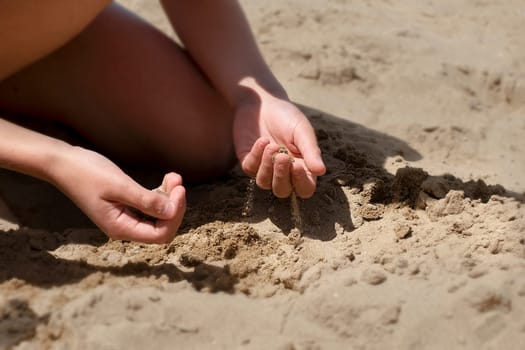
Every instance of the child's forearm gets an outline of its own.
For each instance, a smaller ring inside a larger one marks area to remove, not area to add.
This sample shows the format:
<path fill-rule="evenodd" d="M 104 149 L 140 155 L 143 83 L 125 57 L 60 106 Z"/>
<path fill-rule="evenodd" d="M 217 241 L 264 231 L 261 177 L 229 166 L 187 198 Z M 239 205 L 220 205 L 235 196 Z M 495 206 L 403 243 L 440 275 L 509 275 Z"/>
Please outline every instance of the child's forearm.
<path fill-rule="evenodd" d="M 0 0 L 0 81 L 13 73 L 50 53 L 64 44 L 76 35 L 93 20 L 100 11 L 112 1 L 108 0 L 45 0 L 26 0 L 22 1 Z"/>
<path fill-rule="evenodd" d="M 69 150 L 72 146 L 64 142 L 22 127 L 0 118 L 0 167 L 30 175 L 49 182 L 53 182 L 55 165 L 62 159 L 63 154 Z"/>
<path fill-rule="evenodd" d="M 192 1 L 162 0 L 163 5 L 174 28 L 185 46 L 201 68 L 216 87 L 232 105 L 236 106 L 249 95 L 250 90 L 261 88 L 281 97 L 286 96 L 285 92 L 264 61 L 240 6 L 236 0 L 208 0 Z"/>

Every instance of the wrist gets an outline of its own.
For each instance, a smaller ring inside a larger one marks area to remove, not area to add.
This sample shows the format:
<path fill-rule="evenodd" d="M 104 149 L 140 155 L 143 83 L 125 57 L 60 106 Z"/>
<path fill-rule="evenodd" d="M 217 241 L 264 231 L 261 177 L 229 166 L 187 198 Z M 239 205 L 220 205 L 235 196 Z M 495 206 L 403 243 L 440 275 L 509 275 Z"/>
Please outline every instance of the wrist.
<path fill-rule="evenodd" d="M 262 101 L 271 98 L 275 98 L 283 100 L 288 100 L 288 95 L 282 86 L 274 78 L 267 82 L 262 82 L 252 77 L 245 77 L 239 81 L 238 86 L 240 92 L 236 100 L 236 106 L 237 108 L 248 105 L 260 105 Z"/>
<path fill-rule="evenodd" d="M 47 143 L 45 148 L 36 158 L 34 162 L 35 166 L 34 173 L 32 175 L 52 184 L 57 187 L 63 174 L 65 169 L 71 168 L 71 153 L 75 147 L 59 139 L 52 139 L 50 138 Z"/>

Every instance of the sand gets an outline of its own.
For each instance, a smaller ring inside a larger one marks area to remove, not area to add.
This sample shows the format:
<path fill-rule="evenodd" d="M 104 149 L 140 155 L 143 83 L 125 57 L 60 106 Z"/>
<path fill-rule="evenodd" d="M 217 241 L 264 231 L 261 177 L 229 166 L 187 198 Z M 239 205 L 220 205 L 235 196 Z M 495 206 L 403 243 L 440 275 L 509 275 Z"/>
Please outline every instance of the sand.
<path fill-rule="evenodd" d="M 179 236 L 169 245 L 147 245 L 107 240 L 66 198 L 44 183 L 4 171 L 0 172 L 0 260 L 0 348 L 13 349 L 439 349 L 521 349 L 525 341 L 525 157 L 525 38 L 522 32 L 525 9 L 521 1 L 470 0 L 418 1 L 280 0 L 244 1 L 244 6 L 265 57 L 291 95 L 314 124 L 328 169 L 312 200 L 298 200 L 302 217 L 302 237 L 288 238 L 294 226 L 290 203 L 258 189 L 248 194 L 249 180 L 237 169 L 219 182 L 188 188 L 188 211 Z M 122 1 L 170 34 L 167 23 L 155 3 L 144 0 Z M 160 174 L 136 175 L 145 183 L 160 181 Z M 243 216 L 249 196 L 252 200 L 249 216 Z"/>

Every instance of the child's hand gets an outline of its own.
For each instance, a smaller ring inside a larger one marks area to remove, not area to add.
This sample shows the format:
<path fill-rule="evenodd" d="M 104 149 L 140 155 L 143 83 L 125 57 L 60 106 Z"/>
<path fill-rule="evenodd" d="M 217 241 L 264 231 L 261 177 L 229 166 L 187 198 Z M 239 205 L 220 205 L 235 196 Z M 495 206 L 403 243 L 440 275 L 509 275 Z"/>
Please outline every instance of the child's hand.
<path fill-rule="evenodd" d="M 58 162 L 53 172 L 55 185 L 73 200 L 90 218 L 95 224 L 111 238 L 149 243 L 168 243 L 174 238 L 181 223 L 185 210 L 185 190 L 180 176 L 174 173 L 167 174 L 160 188 L 166 195 L 158 192 L 145 189 L 128 176 L 111 161 L 97 153 L 81 148 L 73 147 L 71 153 Z M 158 220 L 150 221 L 139 218 L 133 212 L 130 207 L 138 210 Z"/>
<path fill-rule="evenodd" d="M 257 185 L 264 189 L 271 189 L 277 197 L 286 198 L 294 191 L 302 198 L 309 198 L 315 192 L 317 176 L 323 175 L 326 171 L 312 126 L 302 112 L 294 105 L 285 98 L 277 98 L 267 93 L 261 92 L 257 99 L 239 106 L 236 112 L 234 123 L 234 141 L 237 155 L 246 174 L 256 178 Z M 279 153 L 279 148 L 285 146 L 290 155 Z"/>

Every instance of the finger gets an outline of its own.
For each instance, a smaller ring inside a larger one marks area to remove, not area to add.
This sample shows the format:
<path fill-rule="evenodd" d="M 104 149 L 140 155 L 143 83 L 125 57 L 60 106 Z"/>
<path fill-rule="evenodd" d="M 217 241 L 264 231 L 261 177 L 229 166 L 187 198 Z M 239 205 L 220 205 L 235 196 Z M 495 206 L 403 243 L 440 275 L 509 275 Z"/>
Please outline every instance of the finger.
<path fill-rule="evenodd" d="M 274 169 L 273 158 L 272 160 L 273 155 L 277 153 L 279 149 L 279 146 L 275 144 L 270 144 L 265 147 L 259 168 L 256 175 L 256 183 L 260 188 L 268 190 L 272 189 L 273 167 Z"/>
<path fill-rule="evenodd" d="M 255 177 L 257 173 L 262 160 L 263 154 L 266 147 L 269 144 L 269 140 L 261 137 L 256 141 L 252 147 L 251 151 L 246 155 L 242 161 L 241 167 L 246 174 L 251 177 Z"/>
<path fill-rule="evenodd" d="M 290 169 L 291 163 L 289 154 L 277 153 L 274 158 L 274 167 L 272 183 L 272 189 L 275 196 L 279 198 L 287 198 L 291 193 L 293 191 L 290 177 Z"/>
<path fill-rule="evenodd" d="M 291 173 L 292 175 L 292 184 L 294 190 L 298 196 L 304 199 L 311 197 L 315 191 L 316 187 L 316 176 L 307 170 L 303 162 L 296 160 L 292 165 Z"/>
<path fill-rule="evenodd" d="M 298 124 L 294 131 L 294 143 L 298 149 L 309 171 L 313 174 L 319 176 L 324 175 L 326 171 L 326 167 L 322 159 L 321 152 L 317 142 L 314 130 L 308 120 L 305 119 Z"/>
<path fill-rule="evenodd" d="M 178 186 L 171 191 L 169 199 L 176 205 L 176 212 L 173 218 L 169 220 L 159 220 L 155 222 L 139 220 L 128 210 L 123 211 L 116 219 L 110 237 L 117 239 L 122 239 L 151 244 L 161 244 L 171 242 L 176 235 L 182 221 L 186 207 L 185 190 L 183 186 Z"/>
<path fill-rule="evenodd" d="M 158 192 L 149 190 L 144 188 L 137 183 L 131 180 L 129 183 L 122 184 L 121 186 L 113 191 L 104 199 L 115 202 L 118 202 L 137 209 L 146 214 L 159 219 L 170 219 L 175 215 L 176 207 L 174 203 L 166 196 Z"/>
<path fill-rule="evenodd" d="M 161 186 L 157 189 L 159 189 L 165 193 L 171 193 L 172 190 L 177 186 L 179 186 L 183 184 L 182 178 L 180 175 L 174 172 L 169 172 L 171 173 L 167 173 L 164 177 Z"/>
<path fill-rule="evenodd" d="M 167 243 L 171 242 L 176 235 L 179 228 L 182 222 L 185 213 L 186 207 L 186 202 L 185 191 L 184 187 L 180 186 L 175 186 L 170 193 L 170 198 L 176 207 L 176 214 L 172 219 L 168 220 L 161 220 L 157 221 L 156 226 L 156 235 L 155 239 L 157 243 Z"/>

